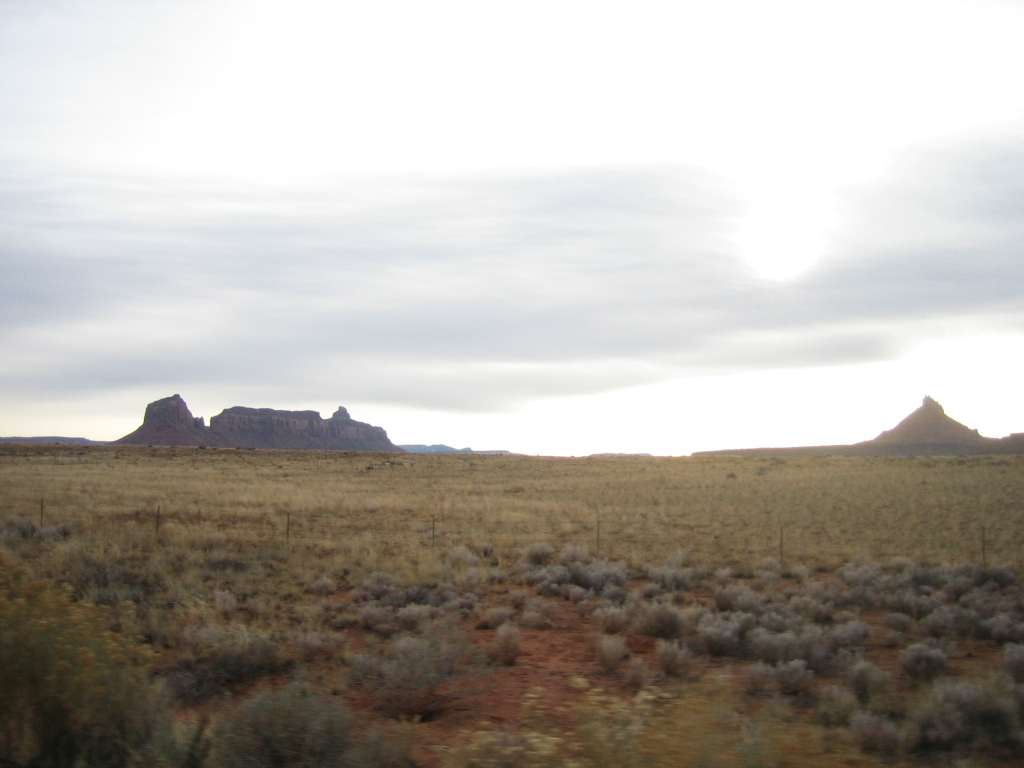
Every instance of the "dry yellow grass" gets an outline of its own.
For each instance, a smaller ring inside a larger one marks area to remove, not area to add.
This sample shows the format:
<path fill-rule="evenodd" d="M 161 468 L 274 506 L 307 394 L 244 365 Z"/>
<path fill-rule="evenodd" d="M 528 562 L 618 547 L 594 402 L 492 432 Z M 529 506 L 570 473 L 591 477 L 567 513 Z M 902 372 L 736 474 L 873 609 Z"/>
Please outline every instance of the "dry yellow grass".
<path fill-rule="evenodd" d="M 83 533 L 113 528 L 153 537 L 158 507 L 165 539 L 214 533 L 235 539 L 283 542 L 289 525 L 291 543 L 362 549 L 360 571 L 391 560 L 430 559 L 431 547 L 489 542 L 505 557 L 531 541 L 580 542 L 602 555 L 647 563 L 683 549 L 702 562 L 744 567 L 768 555 L 811 566 L 831 566 L 864 554 L 875 559 L 902 556 L 952 563 L 981 561 L 1020 565 L 1024 559 L 1024 457 L 896 459 L 868 458 L 551 458 L 449 455 L 399 455 L 113 447 L 79 449 L 6 445 L 0 449 L 0 513 L 11 518 L 36 519 L 43 498 L 48 522 L 70 521 Z"/>

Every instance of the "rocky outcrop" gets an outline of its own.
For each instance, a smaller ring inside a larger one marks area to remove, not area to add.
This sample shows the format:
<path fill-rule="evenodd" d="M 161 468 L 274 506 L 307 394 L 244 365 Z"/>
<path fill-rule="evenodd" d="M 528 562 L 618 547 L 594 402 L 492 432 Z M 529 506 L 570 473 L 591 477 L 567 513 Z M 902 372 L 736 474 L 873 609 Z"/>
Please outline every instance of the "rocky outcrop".
<path fill-rule="evenodd" d="M 211 418 L 209 427 L 202 418 L 194 417 L 181 397 L 177 394 L 148 404 L 143 424 L 137 430 L 115 442 L 121 444 L 255 448 L 341 450 L 401 452 L 400 448 L 391 443 L 384 429 L 353 420 L 345 408 L 339 407 L 330 419 L 323 419 L 317 411 L 287 411 L 264 408 L 231 407 Z"/>
<path fill-rule="evenodd" d="M 786 448 L 756 448 L 699 452 L 693 455 L 731 454 L 736 455 L 779 456 L 945 456 L 995 454 L 1024 454 L 1024 434 L 1018 433 L 1000 439 L 981 436 L 977 429 L 972 429 L 946 415 L 942 406 L 930 397 L 925 397 L 921 406 L 896 425 L 893 429 L 884 431 L 874 439 L 850 445 L 814 446 Z"/>
<path fill-rule="evenodd" d="M 942 406 L 932 398 L 926 396 L 921 406 L 904 419 L 892 429 L 883 432 L 871 442 L 880 444 L 921 445 L 982 445 L 995 440 L 980 435 L 977 429 L 972 429 L 946 415 Z"/>

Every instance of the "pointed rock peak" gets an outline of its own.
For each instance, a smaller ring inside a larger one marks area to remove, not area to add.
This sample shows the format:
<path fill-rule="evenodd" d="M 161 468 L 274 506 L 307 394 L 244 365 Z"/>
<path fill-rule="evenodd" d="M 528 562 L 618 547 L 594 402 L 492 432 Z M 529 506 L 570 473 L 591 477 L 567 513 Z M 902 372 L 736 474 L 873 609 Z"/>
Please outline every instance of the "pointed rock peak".
<path fill-rule="evenodd" d="M 877 442 L 905 444 L 935 444 L 952 445 L 984 442 L 989 439 L 980 436 L 977 430 L 970 428 L 946 415 L 942 406 L 933 398 L 926 396 L 921 406 L 904 419 L 895 427 L 882 433 L 876 438 Z"/>
<path fill-rule="evenodd" d="M 346 408 L 339 406 L 331 418 L 332 420 L 347 421 L 352 420 Z"/>

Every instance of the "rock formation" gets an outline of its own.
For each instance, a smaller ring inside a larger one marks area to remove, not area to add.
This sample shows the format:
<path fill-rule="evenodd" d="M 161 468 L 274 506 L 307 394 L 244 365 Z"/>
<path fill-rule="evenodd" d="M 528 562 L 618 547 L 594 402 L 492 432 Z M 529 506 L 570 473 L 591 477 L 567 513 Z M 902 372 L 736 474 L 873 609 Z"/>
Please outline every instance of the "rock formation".
<path fill-rule="evenodd" d="M 806 456 L 837 455 L 860 456 L 945 456 L 991 454 L 1024 454 L 1024 434 L 1016 433 L 1000 439 L 981 436 L 977 429 L 972 429 L 946 415 L 942 405 L 926 395 L 921 406 L 897 424 L 893 429 L 884 431 L 874 439 L 850 445 L 741 449 L 699 452 L 693 455 L 730 454 L 769 456 L 775 455 Z"/>
<path fill-rule="evenodd" d="M 894 428 L 883 432 L 871 442 L 894 445 L 982 445 L 994 439 L 982 437 L 976 429 L 972 429 L 946 415 L 942 406 L 932 398 L 926 396 L 921 406 L 904 419 Z"/>
<path fill-rule="evenodd" d="M 232 407 L 211 418 L 209 427 L 205 425 L 204 420 L 193 416 L 182 398 L 177 394 L 148 404 L 142 426 L 130 434 L 117 440 L 116 444 L 293 449 L 376 451 L 401 452 L 390 442 L 384 429 L 353 420 L 345 408 L 339 407 L 330 419 L 324 420 L 317 411 L 286 411 L 261 408 Z"/>

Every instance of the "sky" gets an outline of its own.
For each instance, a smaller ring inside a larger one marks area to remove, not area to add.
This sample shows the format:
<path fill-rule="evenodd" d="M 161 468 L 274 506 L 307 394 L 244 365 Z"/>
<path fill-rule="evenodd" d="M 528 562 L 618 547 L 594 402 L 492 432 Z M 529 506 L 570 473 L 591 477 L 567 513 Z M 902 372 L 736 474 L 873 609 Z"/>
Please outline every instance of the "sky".
<path fill-rule="evenodd" d="M 956 419 L 995 437 L 1024 430 L 1024 87 L 1024 2 L 1005 0 L 566 2 L 354 2 L 310 0 L 0 0 L 0 435 L 60 435 L 112 440 L 138 427 L 146 403 L 178 392 L 204 418 L 233 405 L 332 411 L 343 404 L 356 419 L 385 427 L 393 441 L 557 455 L 610 452 L 673 455 L 723 448 L 850 443 L 873 438 L 932 396 Z"/>

